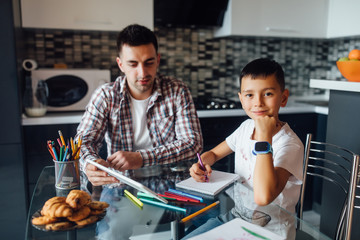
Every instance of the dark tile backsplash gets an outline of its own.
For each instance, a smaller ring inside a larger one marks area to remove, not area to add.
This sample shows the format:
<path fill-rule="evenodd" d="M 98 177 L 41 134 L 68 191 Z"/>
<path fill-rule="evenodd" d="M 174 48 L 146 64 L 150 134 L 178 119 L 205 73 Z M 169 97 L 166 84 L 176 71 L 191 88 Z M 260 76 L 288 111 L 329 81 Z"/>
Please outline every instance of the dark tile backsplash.
<path fill-rule="evenodd" d="M 340 57 L 346 56 L 351 49 L 360 48 L 360 37 L 355 37 L 331 39 L 306 39 L 259 37 L 247 37 L 213 38 L 212 29 L 172 28 L 158 28 L 154 29 L 158 37 L 161 57 L 160 72 L 167 75 L 171 75 L 183 80 L 189 85 L 193 96 L 217 96 L 231 98 L 237 98 L 238 77 L 241 70 L 247 62 L 260 57 L 268 57 L 277 61 L 284 67 L 286 83 L 292 95 L 319 94 L 323 92 L 308 88 L 310 78 L 342 80 L 342 78 L 336 67 L 335 61 Z M 113 81 L 120 73 L 115 60 L 117 56 L 116 45 L 117 32 L 83 31 L 28 29 L 24 32 L 26 47 L 26 58 L 36 59 L 40 68 L 52 68 L 55 63 L 65 63 L 70 68 L 91 68 L 110 69 Z"/>

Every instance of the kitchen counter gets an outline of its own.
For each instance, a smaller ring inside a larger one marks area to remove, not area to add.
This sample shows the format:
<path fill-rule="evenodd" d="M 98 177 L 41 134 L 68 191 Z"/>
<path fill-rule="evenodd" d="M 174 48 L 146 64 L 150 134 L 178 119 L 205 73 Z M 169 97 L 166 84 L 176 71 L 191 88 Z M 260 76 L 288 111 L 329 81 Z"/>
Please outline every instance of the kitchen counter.
<path fill-rule="evenodd" d="M 360 92 L 360 83 L 358 82 L 340 81 L 330 80 L 310 79 L 310 88 L 314 88 L 325 89 L 341 91 L 358 92 Z"/>
<path fill-rule="evenodd" d="M 315 113 L 327 115 L 328 113 L 328 109 L 327 104 L 329 99 L 327 94 L 323 95 L 317 96 L 312 96 L 290 97 L 287 104 L 286 108 L 280 108 L 280 114 L 288 114 L 311 113 Z M 76 124 L 80 122 L 83 114 L 83 112 L 64 112 L 60 113 L 48 113 L 42 117 L 28 117 L 23 113 L 22 120 L 22 126 L 41 125 L 68 124 Z M 242 109 L 226 109 L 224 110 L 199 110 L 197 111 L 199 118 L 225 117 L 229 117 L 246 116 L 246 112 Z"/>

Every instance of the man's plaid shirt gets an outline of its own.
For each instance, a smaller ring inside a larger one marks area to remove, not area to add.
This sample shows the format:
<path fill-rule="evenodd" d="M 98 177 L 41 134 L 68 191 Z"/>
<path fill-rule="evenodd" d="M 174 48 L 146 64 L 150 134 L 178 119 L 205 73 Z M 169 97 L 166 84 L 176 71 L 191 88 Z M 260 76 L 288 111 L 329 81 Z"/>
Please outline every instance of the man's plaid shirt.
<path fill-rule="evenodd" d="M 189 89 L 182 81 L 172 78 L 159 75 L 155 79 L 153 95 L 150 98 L 149 105 L 147 109 L 147 123 L 153 148 L 149 149 L 138 150 L 143 158 L 143 166 L 149 166 L 159 164 L 167 164 L 183 160 L 187 160 L 195 158 L 197 152 L 201 152 L 203 143 L 200 125 L 192 98 Z M 115 82 L 106 84 L 98 88 L 93 94 L 80 123 L 77 134 L 82 137 L 81 158 L 80 163 L 83 169 L 86 164 L 84 164 L 84 159 L 94 160 L 100 158 L 98 154 L 104 139 L 107 145 L 107 152 L 109 156 L 117 151 L 132 151 L 133 147 L 133 130 L 130 107 L 131 101 L 130 94 L 127 88 L 126 79 L 125 75 L 117 78 Z"/>

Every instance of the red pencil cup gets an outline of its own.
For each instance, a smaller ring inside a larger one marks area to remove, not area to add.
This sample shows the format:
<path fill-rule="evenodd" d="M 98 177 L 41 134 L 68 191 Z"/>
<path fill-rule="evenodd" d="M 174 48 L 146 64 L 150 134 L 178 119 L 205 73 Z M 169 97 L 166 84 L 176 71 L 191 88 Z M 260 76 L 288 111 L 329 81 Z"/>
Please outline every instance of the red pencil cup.
<path fill-rule="evenodd" d="M 55 165 L 55 187 L 58 189 L 71 189 L 78 188 L 80 185 L 80 183 L 79 160 L 73 161 L 57 161 L 53 160 Z"/>

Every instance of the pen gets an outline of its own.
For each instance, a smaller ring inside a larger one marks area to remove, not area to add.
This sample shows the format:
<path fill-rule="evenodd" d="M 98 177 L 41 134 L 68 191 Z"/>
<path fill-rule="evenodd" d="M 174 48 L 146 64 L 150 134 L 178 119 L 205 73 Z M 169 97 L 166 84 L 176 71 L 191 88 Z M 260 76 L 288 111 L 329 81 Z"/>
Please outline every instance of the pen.
<path fill-rule="evenodd" d="M 52 147 L 55 158 L 54 160 L 59 161 L 55 147 L 54 146 Z"/>
<path fill-rule="evenodd" d="M 206 171 L 206 169 L 201 158 L 199 153 L 197 153 L 197 155 L 199 162 L 201 166 L 201 169 L 204 171 Z M 208 182 L 208 177 L 206 173 L 205 176 L 205 181 Z"/>
<path fill-rule="evenodd" d="M 78 148 L 80 149 L 82 142 L 82 140 L 80 136 L 79 135 Z M 80 151 L 78 151 L 78 153 L 76 155 L 76 159 L 80 158 L 79 157 Z"/>
<path fill-rule="evenodd" d="M 143 203 L 137 198 L 135 196 L 125 189 L 124 192 L 125 196 L 130 200 L 131 200 L 132 203 L 141 209 L 143 208 Z"/>
<path fill-rule="evenodd" d="M 162 203 L 163 202 L 154 201 L 144 198 L 140 198 L 141 201 L 145 203 L 168 209 L 176 211 L 178 211 L 182 212 L 186 214 L 186 209 L 184 208 L 179 207 L 175 206 Z"/>
<path fill-rule="evenodd" d="M 164 194 L 166 194 L 164 195 L 171 198 L 175 198 L 176 200 L 190 202 L 197 202 L 197 203 L 201 201 L 199 200 L 198 200 L 191 198 L 185 197 L 169 192 L 166 191 Z"/>
<path fill-rule="evenodd" d="M 186 204 L 187 205 L 197 205 L 206 206 L 206 204 L 205 203 L 201 203 L 197 200 L 195 200 L 191 199 L 191 202 L 189 198 L 183 198 L 176 195 L 174 195 L 174 197 L 162 194 L 157 194 L 160 196 L 166 199 L 171 203 L 182 205 Z M 146 193 L 142 192 L 138 192 L 137 195 L 138 198 L 142 198 L 141 197 L 150 199 L 155 200 L 157 199 Z"/>
<path fill-rule="evenodd" d="M 177 190 L 169 188 L 169 190 L 168 191 L 175 194 L 182 196 L 182 197 L 186 197 L 198 200 L 201 202 L 203 202 L 203 198 L 198 196 L 197 196 L 187 193 Z"/>
<path fill-rule="evenodd" d="M 61 146 L 59 154 L 59 161 L 63 161 L 63 160 L 64 146 L 65 145 Z"/>
<path fill-rule="evenodd" d="M 67 148 L 66 148 L 63 158 L 62 162 L 63 161 L 66 161 L 66 157 L 69 149 Z"/>
<path fill-rule="evenodd" d="M 57 141 L 60 147 L 62 146 L 61 140 L 58 138 L 57 137 Z"/>
<path fill-rule="evenodd" d="M 65 146 L 66 146 L 64 138 L 61 131 L 62 130 L 58 130 L 58 133 L 60 137 L 62 145 Z"/>
<path fill-rule="evenodd" d="M 142 197 L 152 199 L 156 199 L 155 197 L 149 194 L 142 192 L 138 192 L 137 195 L 137 197 Z M 160 196 L 164 198 L 165 199 L 171 200 L 175 200 L 177 199 L 173 198 L 160 194 L 157 194 Z"/>
<path fill-rule="evenodd" d="M 218 205 L 219 203 L 219 201 L 217 201 L 207 206 L 192 214 L 180 220 L 182 221 L 179 222 L 184 223 L 195 217 L 208 210 Z"/>
<path fill-rule="evenodd" d="M 268 238 L 263 236 L 248 229 L 243 226 L 242 227 L 243 231 L 244 230 L 250 234 L 258 238 L 266 240 L 271 240 Z"/>
<path fill-rule="evenodd" d="M 70 141 L 72 153 L 73 152 L 75 151 L 73 139 L 71 136 Z"/>

